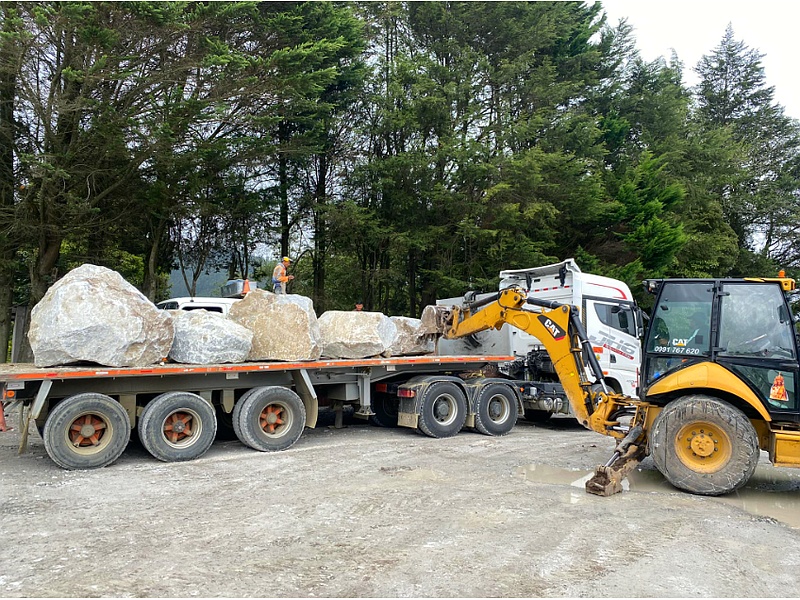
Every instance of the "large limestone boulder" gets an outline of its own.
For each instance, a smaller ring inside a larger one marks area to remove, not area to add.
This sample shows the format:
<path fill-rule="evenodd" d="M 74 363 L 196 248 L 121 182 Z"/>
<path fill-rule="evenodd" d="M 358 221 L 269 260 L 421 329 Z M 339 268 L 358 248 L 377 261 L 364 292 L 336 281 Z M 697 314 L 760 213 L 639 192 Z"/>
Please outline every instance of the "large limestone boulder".
<path fill-rule="evenodd" d="M 34 356 L 35 365 L 41 367 L 88 361 L 111 367 L 144 366 L 159 362 L 168 355 L 173 340 L 174 330 L 172 318 L 168 312 L 159 309 L 118 273 L 103 267 L 86 264 L 71 271 L 51 287 L 40 302 L 32 309 L 29 333 L 29 339 Z"/>
<path fill-rule="evenodd" d="M 199 309 L 188 311 L 179 310 L 171 311 L 175 327 L 175 334 L 169 356 L 175 362 L 191 364 L 237 363 L 245 361 L 251 350 L 253 334 L 250 330 L 230 320 L 221 314 Z"/>
<path fill-rule="evenodd" d="M 300 361 L 315 360 L 320 357 L 322 349 L 320 330 L 311 299 L 296 294 L 280 295 L 257 289 L 247 294 L 245 298 L 232 306 L 229 313 L 229 319 L 250 330 L 253 334 L 252 346 L 246 360 L 263 360 Z"/>
<path fill-rule="evenodd" d="M 385 354 L 393 356 L 415 355 L 428 354 L 433 353 L 435 348 L 435 343 L 434 336 L 423 333 L 421 320 L 402 316 L 391 316 L 390 318 L 397 328 L 397 332 L 395 338 Z"/>
<path fill-rule="evenodd" d="M 397 328 L 390 318 L 379 312 L 347 311 L 327 311 L 320 316 L 319 323 L 323 346 L 322 355 L 333 358 L 364 358 L 383 354 L 388 350 L 395 338 L 397 332 Z"/>

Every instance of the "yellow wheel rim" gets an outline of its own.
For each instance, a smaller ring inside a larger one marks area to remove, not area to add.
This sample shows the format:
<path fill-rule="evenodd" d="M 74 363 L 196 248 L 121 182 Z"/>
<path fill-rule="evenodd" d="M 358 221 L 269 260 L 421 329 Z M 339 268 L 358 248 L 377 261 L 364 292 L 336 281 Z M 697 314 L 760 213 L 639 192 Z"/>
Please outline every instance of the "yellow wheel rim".
<path fill-rule="evenodd" d="M 730 459 L 732 452 L 732 443 L 726 432 L 717 425 L 707 422 L 698 421 L 683 426 L 678 433 L 675 440 L 675 446 L 677 457 L 687 468 L 699 473 L 713 473 L 722 468 Z"/>

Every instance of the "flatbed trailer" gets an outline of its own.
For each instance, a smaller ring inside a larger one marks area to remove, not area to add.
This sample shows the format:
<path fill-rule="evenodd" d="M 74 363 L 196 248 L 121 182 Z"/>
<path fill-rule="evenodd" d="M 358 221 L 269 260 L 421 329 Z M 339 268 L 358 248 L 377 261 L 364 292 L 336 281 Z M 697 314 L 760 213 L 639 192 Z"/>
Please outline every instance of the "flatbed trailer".
<path fill-rule="evenodd" d="M 498 365 L 514 359 L 510 356 L 459 356 L 429 355 L 407 357 L 200 365 L 166 363 L 142 368 L 111 368 L 94 365 L 37 368 L 29 364 L 1 364 L 2 402 L 8 410 L 20 406 L 24 431 L 34 421 L 44 441 L 47 454 L 60 466 L 67 469 L 97 468 L 111 464 L 122 454 L 134 429 L 145 448 L 155 457 L 166 462 L 191 460 L 205 453 L 219 434 L 234 435 L 246 445 L 262 452 L 288 449 L 299 439 L 305 427 L 315 428 L 320 405 L 333 407 L 340 425 L 343 406 L 353 405 L 355 416 L 382 426 L 405 426 L 436 438 L 453 436 L 466 426 L 488 435 L 503 435 L 512 429 L 523 408 L 520 391 L 512 381 L 494 376 Z"/>

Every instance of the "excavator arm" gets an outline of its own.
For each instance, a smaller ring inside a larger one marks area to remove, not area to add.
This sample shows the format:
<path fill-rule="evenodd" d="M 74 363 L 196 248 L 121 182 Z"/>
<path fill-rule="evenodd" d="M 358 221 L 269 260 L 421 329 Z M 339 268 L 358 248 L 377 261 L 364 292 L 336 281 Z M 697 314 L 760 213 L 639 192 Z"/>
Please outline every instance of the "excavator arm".
<path fill-rule="evenodd" d="M 528 297 L 525 291 L 519 288 L 509 288 L 478 301 L 466 302 L 460 307 L 427 307 L 423 317 L 423 326 L 430 331 L 435 330 L 447 339 L 455 339 L 509 324 L 536 337 L 543 345 L 548 353 L 576 418 L 588 429 L 616 438 L 618 442 L 613 458 L 597 471 L 595 475 L 587 484 L 587 491 L 600 495 L 609 495 L 621 490 L 621 480 L 643 458 L 645 450 L 645 437 L 643 433 L 644 411 L 638 410 L 641 403 L 629 397 L 611 392 L 604 379 L 602 370 L 580 319 L 578 309 L 572 306 Z M 630 424 L 624 426 L 617 417 L 634 414 Z M 533 305 L 541 309 L 536 311 L 525 309 L 525 305 Z M 587 367 L 594 380 L 588 379 Z"/>

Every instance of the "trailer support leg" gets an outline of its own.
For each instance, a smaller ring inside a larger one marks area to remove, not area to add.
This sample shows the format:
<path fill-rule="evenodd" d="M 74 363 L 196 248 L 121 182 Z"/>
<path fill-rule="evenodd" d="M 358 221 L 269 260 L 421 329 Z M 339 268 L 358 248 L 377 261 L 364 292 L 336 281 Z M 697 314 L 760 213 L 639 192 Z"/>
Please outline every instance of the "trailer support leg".
<path fill-rule="evenodd" d="M 370 374 L 369 370 L 365 370 L 365 372 L 358 373 L 359 401 L 360 402 L 359 407 L 355 414 L 360 417 L 364 418 L 373 415 L 374 413 L 371 409 L 370 380 Z"/>

